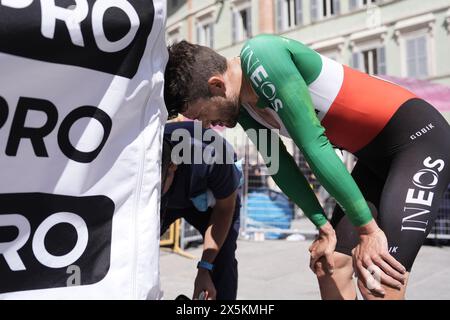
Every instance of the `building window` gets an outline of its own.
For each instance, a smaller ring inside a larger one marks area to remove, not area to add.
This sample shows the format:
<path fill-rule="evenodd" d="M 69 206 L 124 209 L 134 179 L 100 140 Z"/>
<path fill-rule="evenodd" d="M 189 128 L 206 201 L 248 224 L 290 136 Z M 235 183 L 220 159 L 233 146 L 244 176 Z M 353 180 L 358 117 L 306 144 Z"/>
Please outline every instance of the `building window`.
<path fill-rule="evenodd" d="M 320 54 L 330 59 L 335 61 L 339 61 L 339 56 L 338 52 L 324 52 L 326 53 L 322 53 Z"/>
<path fill-rule="evenodd" d="M 331 17 L 340 14 L 340 0 L 311 0 L 311 15 L 312 21 L 315 21 Z"/>
<path fill-rule="evenodd" d="M 363 50 L 359 52 L 354 52 L 352 59 L 352 67 L 366 73 L 373 75 L 386 75 L 386 60 L 385 47 L 372 48 L 374 49 Z"/>
<path fill-rule="evenodd" d="M 169 45 L 172 45 L 181 41 L 181 32 L 180 27 L 177 27 L 171 30 L 168 30 L 167 35 L 167 41 Z"/>
<path fill-rule="evenodd" d="M 337 37 L 332 39 L 314 43 L 310 45 L 310 48 L 316 51 L 323 56 L 333 60 L 339 62 L 341 61 L 343 52 L 345 47 L 345 43 L 346 39 L 343 37 Z"/>
<path fill-rule="evenodd" d="M 337 62 L 339 62 L 341 54 L 341 51 L 338 49 L 331 49 L 333 50 L 328 49 L 324 50 L 318 49 L 314 50 L 317 51 L 320 55 L 328 58 Z"/>
<path fill-rule="evenodd" d="M 199 20 L 196 27 L 197 33 L 197 44 L 210 47 L 210 48 L 214 48 L 214 23 L 211 21 L 205 21 Z"/>
<path fill-rule="evenodd" d="M 435 54 L 435 48 L 436 42 L 435 31 L 438 25 L 435 15 L 431 12 L 426 14 L 399 21 L 394 25 L 394 39 L 400 47 L 401 51 L 402 76 L 406 77 L 421 78 L 427 78 L 436 74 L 436 66 L 433 58 Z"/>
<path fill-rule="evenodd" d="M 245 8 L 234 8 L 232 12 L 232 39 L 234 43 L 246 40 L 252 36 L 252 24 L 251 7 L 247 7 Z"/>
<path fill-rule="evenodd" d="M 350 0 L 349 7 L 350 7 L 350 11 L 353 11 L 358 9 L 367 7 L 371 5 L 372 3 L 373 5 L 377 4 L 378 0 Z"/>
<path fill-rule="evenodd" d="M 294 27 L 303 25 L 303 0 L 277 0 L 277 27 L 279 32 L 282 32 Z"/>
<path fill-rule="evenodd" d="M 407 74 L 408 77 L 417 78 L 425 78 L 429 76 L 429 69 L 427 37 L 425 35 L 413 38 L 406 39 L 406 52 Z"/>

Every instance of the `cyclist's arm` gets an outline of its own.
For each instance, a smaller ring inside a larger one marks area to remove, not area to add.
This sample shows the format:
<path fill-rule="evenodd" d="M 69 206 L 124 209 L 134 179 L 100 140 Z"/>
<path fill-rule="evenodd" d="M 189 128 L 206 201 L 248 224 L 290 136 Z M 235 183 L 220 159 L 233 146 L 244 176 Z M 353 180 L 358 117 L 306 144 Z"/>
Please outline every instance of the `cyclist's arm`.
<path fill-rule="evenodd" d="M 278 170 L 272 177 L 281 190 L 295 203 L 300 207 L 308 218 L 319 228 L 327 223 L 327 219 L 318 201 L 309 184 L 299 169 L 295 161 L 277 134 L 279 150 L 278 148 L 279 159 Z M 244 108 L 242 108 L 239 122 L 246 131 L 250 129 L 256 130 L 256 134 L 249 134 L 250 138 L 257 148 L 261 151 L 261 139 L 267 142 L 271 142 L 270 131 L 252 118 Z M 267 152 L 262 152 L 266 165 L 274 165 L 270 162 L 274 155 L 271 143 L 267 143 Z M 266 129 L 260 132 L 265 135 L 264 140 L 259 134 L 261 129 Z"/>
<path fill-rule="evenodd" d="M 301 46 L 297 41 L 287 41 L 280 37 L 268 36 L 262 36 L 249 41 L 244 49 L 253 51 L 253 63 L 243 63 L 243 72 L 253 78 L 252 84 L 259 97 L 270 96 L 263 100 L 266 104 L 270 104 L 277 112 L 293 140 L 302 151 L 312 170 L 321 183 L 336 200 L 348 216 L 354 226 L 363 226 L 370 222 L 373 218 L 365 200 L 358 187 L 342 162 L 335 153 L 329 141 L 324 133 L 325 129 L 321 125 L 316 115 L 307 86 L 292 58 L 296 45 Z M 263 82 L 273 84 L 275 91 L 273 95 L 268 95 L 268 87 L 262 88 Z M 264 82 L 259 80 L 264 78 Z"/>

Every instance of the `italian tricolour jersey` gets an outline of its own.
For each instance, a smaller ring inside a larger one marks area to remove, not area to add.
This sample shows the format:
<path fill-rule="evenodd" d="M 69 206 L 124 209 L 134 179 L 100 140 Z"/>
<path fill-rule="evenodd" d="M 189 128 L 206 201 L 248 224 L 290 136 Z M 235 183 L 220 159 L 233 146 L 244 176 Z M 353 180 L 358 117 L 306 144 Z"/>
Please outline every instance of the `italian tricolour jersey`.
<path fill-rule="evenodd" d="M 156 298 L 160 297 L 158 256 L 159 238 L 160 151 L 163 127 L 167 116 L 163 100 L 163 77 L 167 56 L 164 33 L 166 2 L 161 0 L 79 0 L 71 1 L 1 0 L 0 5 L 0 162 L 2 166 L 0 173 L 0 298 L 19 299 L 135 299 Z"/>
<path fill-rule="evenodd" d="M 412 93 L 392 83 L 363 73 L 341 64 L 331 59 L 317 53 L 320 62 L 317 66 L 317 77 L 309 84 L 308 88 L 319 118 L 326 131 L 327 137 L 337 146 L 343 147 L 351 152 L 357 151 L 368 144 L 385 126 L 402 104 L 415 97 Z"/>
<path fill-rule="evenodd" d="M 315 175 L 326 189 L 337 201 L 355 226 L 362 226 L 371 220 L 372 216 L 367 204 L 358 187 L 333 149 L 332 145 L 353 152 L 357 152 L 369 144 L 383 129 L 398 109 L 406 102 L 415 97 L 412 93 L 396 85 L 357 71 L 325 57 L 297 41 L 273 35 L 260 35 L 248 41 L 240 52 L 241 64 L 244 76 L 251 84 L 258 97 L 257 108 L 267 108 L 279 123 L 280 133 L 291 137 L 300 149 Z M 327 223 L 322 209 L 304 177 L 298 175 L 296 166 L 285 149 L 279 148 L 280 160 L 279 172 L 274 175 L 274 179 L 283 191 L 296 201 L 310 219 L 319 227 Z M 263 127 L 272 128 L 255 109 L 244 104 L 238 121 L 246 129 Z M 262 144 L 257 141 L 258 148 Z"/>
<path fill-rule="evenodd" d="M 320 54 L 297 41 L 287 39 L 268 36 L 262 36 L 251 41 L 266 41 L 270 47 L 271 59 L 262 67 L 267 69 L 276 67 L 284 64 L 288 70 L 286 58 L 291 59 L 292 67 L 288 73 L 284 73 L 284 79 L 279 78 L 280 83 L 273 82 L 275 91 L 283 90 L 283 82 L 289 82 L 292 73 L 297 73 L 306 84 L 312 104 L 319 120 L 326 131 L 327 136 L 333 144 L 352 152 L 358 151 L 372 140 L 386 125 L 400 106 L 408 100 L 416 97 L 413 93 L 395 84 L 350 68 Z M 270 85 L 263 81 L 259 82 L 260 76 L 257 69 L 254 75 L 250 71 L 247 75 L 255 87 L 266 84 L 265 91 L 269 96 L 273 93 Z M 243 48 L 241 56 L 244 61 L 244 70 L 249 70 L 245 67 L 245 63 L 254 63 L 258 53 L 254 50 L 248 55 L 252 45 Z M 304 97 L 300 97 L 299 104 L 309 104 Z M 299 93 L 299 87 L 297 92 L 291 92 L 292 96 Z M 267 77 L 275 78 L 270 72 Z M 289 51 L 289 58 L 283 54 Z M 274 104 L 275 110 L 278 106 Z M 269 66 L 273 62 L 273 67 Z"/>

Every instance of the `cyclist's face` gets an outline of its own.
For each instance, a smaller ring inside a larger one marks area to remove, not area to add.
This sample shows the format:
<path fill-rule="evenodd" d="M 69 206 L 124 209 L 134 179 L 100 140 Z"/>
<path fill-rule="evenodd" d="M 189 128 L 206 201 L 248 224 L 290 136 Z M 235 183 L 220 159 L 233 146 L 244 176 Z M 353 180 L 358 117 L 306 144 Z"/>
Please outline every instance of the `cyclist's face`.
<path fill-rule="evenodd" d="M 220 96 L 217 96 L 205 99 L 198 99 L 197 101 L 189 103 L 187 109 L 182 115 L 186 117 L 195 120 L 201 121 L 204 128 L 208 128 L 210 125 L 217 126 L 217 125 L 232 128 L 236 126 L 239 114 L 239 110 L 240 106 L 239 102 L 239 98 L 234 96 L 229 98 Z"/>
<path fill-rule="evenodd" d="M 191 119 L 192 119 L 201 121 L 204 128 L 208 128 L 210 125 L 214 126 L 218 125 L 232 128 L 236 126 L 238 120 L 240 105 L 240 97 L 239 99 L 241 84 L 240 78 L 235 76 L 236 72 L 233 72 L 233 68 L 228 68 L 228 71 L 221 75 L 212 76 L 208 81 L 209 92 L 213 96 L 198 99 L 187 104 L 187 110 L 182 114 Z"/>

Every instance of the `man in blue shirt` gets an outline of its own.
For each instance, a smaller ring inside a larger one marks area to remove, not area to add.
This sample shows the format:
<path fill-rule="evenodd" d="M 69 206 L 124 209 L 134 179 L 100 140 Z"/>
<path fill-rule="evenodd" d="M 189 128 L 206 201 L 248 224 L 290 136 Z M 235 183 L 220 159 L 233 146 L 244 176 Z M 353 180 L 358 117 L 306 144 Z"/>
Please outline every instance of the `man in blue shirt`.
<path fill-rule="evenodd" d="M 201 260 L 197 265 L 198 271 L 195 281 L 193 298 L 198 298 L 201 293 L 205 293 L 207 299 L 230 300 L 235 300 L 237 293 L 237 262 L 235 257 L 236 243 L 239 232 L 239 222 L 240 200 L 238 190 L 242 174 L 234 163 L 235 158 L 234 151 L 230 160 L 230 146 L 217 133 L 214 139 L 222 139 L 220 146 L 226 148 L 225 159 L 221 156 L 223 151 L 213 147 L 214 143 L 205 142 L 203 138 L 204 132 L 215 135 L 211 129 L 203 130 L 199 124 L 200 137 L 195 137 L 195 122 L 178 122 L 167 124 L 165 131 L 162 167 L 163 180 L 162 185 L 161 216 L 161 235 L 176 220 L 182 217 L 192 225 L 204 236 L 204 248 Z M 188 150 L 182 152 L 194 151 L 189 159 L 199 158 L 195 156 L 195 152 L 201 153 L 201 162 L 186 161 L 177 165 L 173 159 L 175 148 L 185 141 L 177 141 L 178 134 L 174 134 L 175 130 L 189 136 Z M 215 161 L 210 161 L 204 157 L 211 159 Z"/>

